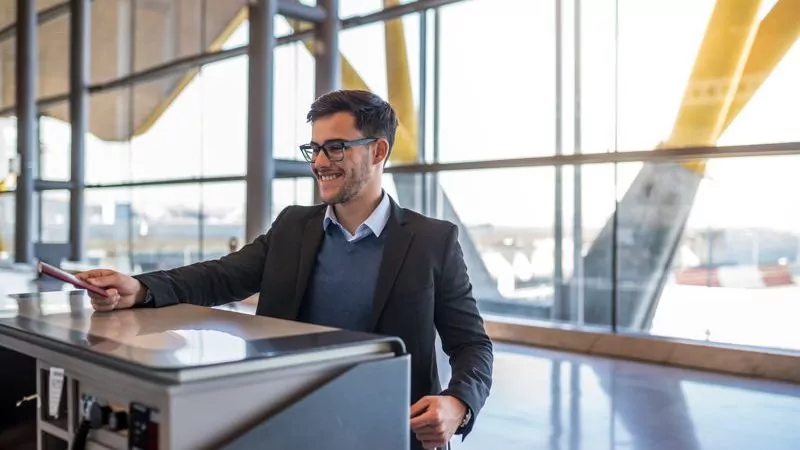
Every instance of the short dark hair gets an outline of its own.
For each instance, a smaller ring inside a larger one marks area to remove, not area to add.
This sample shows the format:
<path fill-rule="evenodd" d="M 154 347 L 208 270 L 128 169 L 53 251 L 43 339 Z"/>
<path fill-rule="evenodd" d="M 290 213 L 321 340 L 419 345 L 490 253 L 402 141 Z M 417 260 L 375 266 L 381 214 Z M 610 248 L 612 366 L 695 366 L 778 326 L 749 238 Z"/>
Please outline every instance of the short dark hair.
<path fill-rule="evenodd" d="M 362 90 L 338 90 L 324 94 L 314 101 L 307 115 L 307 121 L 311 123 L 320 118 L 332 115 L 339 112 L 349 112 L 355 117 L 356 127 L 365 137 L 384 137 L 388 142 L 389 148 L 386 160 L 388 160 L 394 145 L 395 137 L 398 121 L 396 113 L 389 103 L 373 93 Z"/>

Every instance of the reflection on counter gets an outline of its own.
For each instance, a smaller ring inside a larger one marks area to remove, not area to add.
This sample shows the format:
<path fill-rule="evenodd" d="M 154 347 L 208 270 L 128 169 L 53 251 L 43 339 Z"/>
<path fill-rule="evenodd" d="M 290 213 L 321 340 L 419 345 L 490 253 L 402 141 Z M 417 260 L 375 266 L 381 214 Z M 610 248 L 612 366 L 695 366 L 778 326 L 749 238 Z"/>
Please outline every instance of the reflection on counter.
<path fill-rule="evenodd" d="M 139 308 L 106 312 L 96 312 L 92 310 L 88 295 L 83 291 L 52 291 L 46 292 L 10 295 L 16 304 L 16 308 L 6 310 L 0 318 L 0 325 L 35 334 L 88 349 L 99 354 L 116 357 L 137 365 L 163 369 L 193 366 L 203 366 L 267 356 L 311 343 L 309 336 L 316 336 L 317 343 L 328 344 L 345 343 L 344 335 L 357 336 L 357 334 L 320 326 L 238 313 L 222 308 L 210 308 L 181 304 L 166 308 Z"/>

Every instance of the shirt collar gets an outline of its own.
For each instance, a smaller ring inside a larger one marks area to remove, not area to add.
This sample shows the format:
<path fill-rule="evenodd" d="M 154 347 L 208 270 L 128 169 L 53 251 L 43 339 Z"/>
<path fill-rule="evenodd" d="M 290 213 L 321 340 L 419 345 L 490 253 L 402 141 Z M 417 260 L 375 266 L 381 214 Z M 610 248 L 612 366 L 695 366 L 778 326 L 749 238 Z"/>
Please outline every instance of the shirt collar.
<path fill-rule="evenodd" d="M 366 220 L 360 225 L 356 231 L 356 235 L 362 227 L 366 227 L 370 229 L 375 236 L 380 236 L 386 225 L 390 216 L 391 206 L 390 197 L 383 191 L 381 201 Z M 332 205 L 327 205 L 326 212 L 323 221 L 323 227 L 326 228 L 332 223 L 334 223 L 344 230 L 340 223 L 337 219 Z"/>

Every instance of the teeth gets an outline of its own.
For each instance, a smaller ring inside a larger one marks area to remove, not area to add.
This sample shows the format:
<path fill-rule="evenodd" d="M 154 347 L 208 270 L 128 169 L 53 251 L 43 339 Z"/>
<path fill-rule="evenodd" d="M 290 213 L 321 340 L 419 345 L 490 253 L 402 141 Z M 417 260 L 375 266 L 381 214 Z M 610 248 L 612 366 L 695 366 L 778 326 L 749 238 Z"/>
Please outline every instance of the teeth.
<path fill-rule="evenodd" d="M 323 181 L 330 181 L 335 179 L 339 177 L 339 175 L 337 174 L 335 175 L 322 175 L 318 178 Z"/>

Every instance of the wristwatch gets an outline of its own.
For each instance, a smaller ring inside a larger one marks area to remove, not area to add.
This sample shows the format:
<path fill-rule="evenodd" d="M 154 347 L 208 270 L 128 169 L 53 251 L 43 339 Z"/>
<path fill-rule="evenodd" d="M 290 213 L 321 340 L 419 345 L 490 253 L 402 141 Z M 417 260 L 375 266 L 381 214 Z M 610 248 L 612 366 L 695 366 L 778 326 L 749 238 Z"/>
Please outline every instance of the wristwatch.
<path fill-rule="evenodd" d="M 467 411 L 462 421 L 459 426 L 459 428 L 463 428 L 470 422 L 472 417 L 472 413 L 471 409 L 467 406 Z"/>
<path fill-rule="evenodd" d="M 147 289 L 145 295 L 145 296 L 141 304 L 143 305 L 147 305 L 153 303 L 154 299 L 153 295 L 151 290 L 146 288 Z"/>

